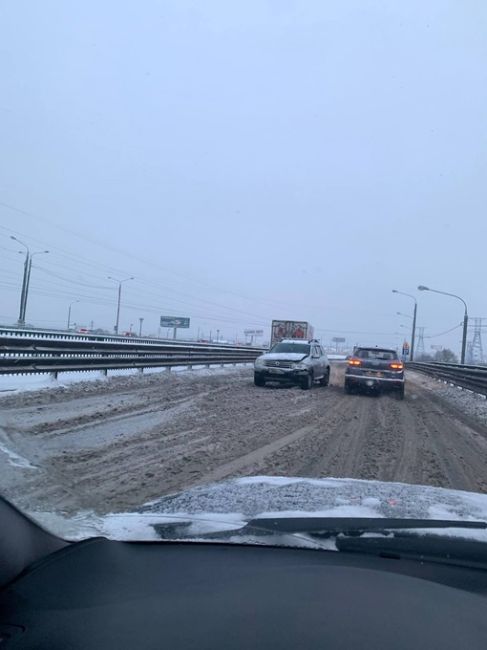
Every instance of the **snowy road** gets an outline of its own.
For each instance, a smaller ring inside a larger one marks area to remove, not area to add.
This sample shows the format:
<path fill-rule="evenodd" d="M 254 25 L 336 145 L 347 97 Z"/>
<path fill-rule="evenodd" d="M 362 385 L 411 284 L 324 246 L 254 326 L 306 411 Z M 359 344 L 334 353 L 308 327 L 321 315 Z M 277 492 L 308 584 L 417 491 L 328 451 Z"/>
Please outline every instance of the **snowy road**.
<path fill-rule="evenodd" d="M 157 497 L 194 485 L 242 475 L 288 475 L 313 477 L 332 476 L 396 481 L 487 492 L 487 428 L 485 400 L 477 401 L 479 412 L 466 416 L 466 402 L 477 399 L 467 395 L 453 400 L 445 398 L 440 383 L 409 372 L 405 401 L 401 402 L 393 396 L 348 396 L 343 393 L 343 367 L 335 364 L 329 388 L 316 387 L 307 392 L 297 388 L 254 388 L 251 368 L 112 378 L 108 381 L 77 384 L 61 389 L 8 395 L 0 398 L 0 492 L 31 509 L 61 509 L 69 514 L 84 508 L 102 512 L 129 510 Z"/>

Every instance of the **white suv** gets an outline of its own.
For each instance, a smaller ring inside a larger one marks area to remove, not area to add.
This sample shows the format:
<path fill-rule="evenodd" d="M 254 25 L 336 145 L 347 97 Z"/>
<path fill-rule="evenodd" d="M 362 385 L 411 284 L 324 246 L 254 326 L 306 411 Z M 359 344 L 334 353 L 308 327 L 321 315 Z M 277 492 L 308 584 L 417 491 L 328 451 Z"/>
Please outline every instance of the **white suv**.
<path fill-rule="evenodd" d="M 273 346 L 269 352 L 265 353 L 257 358 L 254 365 L 254 385 L 263 387 L 267 381 L 297 384 L 304 389 L 310 389 L 316 380 L 323 386 L 327 386 L 330 378 L 330 364 L 326 354 L 317 340 L 284 339 Z"/>

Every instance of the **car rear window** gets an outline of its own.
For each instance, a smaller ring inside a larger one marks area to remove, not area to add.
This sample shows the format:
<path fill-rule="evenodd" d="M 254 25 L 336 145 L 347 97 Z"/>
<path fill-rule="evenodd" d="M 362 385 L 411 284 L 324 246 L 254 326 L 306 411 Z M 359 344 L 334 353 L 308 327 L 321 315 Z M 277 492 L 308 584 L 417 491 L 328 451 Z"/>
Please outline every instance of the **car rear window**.
<path fill-rule="evenodd" d="M 365 349 L 358 349 L 355 356 L 361 359 L 384 360 L 393 360 L 398 358 L 396 352 L 387 350 Z"/>

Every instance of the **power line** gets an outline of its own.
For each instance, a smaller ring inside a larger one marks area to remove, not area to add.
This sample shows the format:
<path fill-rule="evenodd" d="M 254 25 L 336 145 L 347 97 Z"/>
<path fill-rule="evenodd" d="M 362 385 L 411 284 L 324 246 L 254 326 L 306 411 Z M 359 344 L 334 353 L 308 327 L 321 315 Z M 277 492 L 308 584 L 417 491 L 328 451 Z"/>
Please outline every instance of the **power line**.
<path fill-rule="evenodd" d="M 161 286 L 164 290 L 188 297 L 192 300 L 202 303 L 228 311 L 240 314 L 248 320 L 249 317 L 256 318 L 269 318 L 261 314 L 257 314 L 223 304 L 217 303 L 217 302 L 193 296 L 162 284 L 153 280 L 146 280 L 145 283 L 157 287 Z M 85 261 L 85 259 L 75 255 L 61 253 L 61 257 L 67 257 L 69 260 L 74 259 L 76 264 L 83 263 L 84 267 L 87 263 L 93 267 L 100 267 L 106 270 L 105 272 L 109 271 L 115 267 L 101 265 L 97 263 L 93 264 Z M 173 298 L 171 299 L 184 305 L 190 306 L 194 303 Z M 25 237 L 22 233 L 0 226 L 0 228 L 9 232 L 14 232 Z M 71 268 L 64 264 L 57 264 L 63 268 Z M 148 294 L 147 289 L 143 288 L 144 293 Z M 83 261 L 77 263 L 76 258 Z M 99 277 L 92 274 L 88 274 L 94 277 Z M 146 264 L 151 262 L 145 260 Z M 116 270 L 122 272 L 119 268 Z M 62 278 L 60 279 L 64 280 L 67 278 Z M 159 293 L 157 296 L 160 299 Z M 86 273 L 85 269 L 83 273 Z M 0 205 L 2 205 L 1 201 Z"/>
<path fill-rule="evenodd" d="M 99 290 L 105 290 L 112 291 L 112 287 L 107 286 L 93 285 L 82 282 L 75 280 L 70 279 L 59 275 L 40 266 L 34 265 L 34 268 L 43 272 L 51 276 L 59 279 L 65 282 L 72 284 L 76 284 L 82 286 L 86 288 L 93 288 Z"/>
<path fill-rule="evenodd" d="M 43 216 L 37 215 L 4 202 L 0 202 L 0 206 L 37 220 L 42 220 L 53 225 L 63 231 L 117 254 L 134 259 L 140 263 L 149 265 L 177 277 L 206 288 L 235 296 L 253 302 L 262 302 L 262 300 L 247 296 L 238 292 L 210 285 L 181 272 L 174 271 L 149 260 L 138 256 L 128 251 L 103 243 L 98 240 L 83 233 L 79 233 L 56 222 Z M 264 300 L 266 304 L 275 304 L 281 307 L 286 304 L 275 301 Z M 27 236 L 22 233 L 0 226 L 4 230 L 23 236 Z M 115 269 L 116 272 L 127 273 L 127 270 Z M 86 259 L 76 255 L 70 254 L 79 259 L 86 261 Z M 51 245 L 50 248 L 56 248 Z M 62 251 L 64 249 L 57 249 Z M 48 245 L 44 242 L 42 243 Z"/>
<path fill-rule="evenodd" d="M 437 338 L 445 335 L 452 332 L 453 331 L 462 327 L 463 327 L 463 323 L 461 323 L 445 331 L 438 334 L 437 334 L 425 336 L 423 337 L 427 339 L 433 338 Z"/>

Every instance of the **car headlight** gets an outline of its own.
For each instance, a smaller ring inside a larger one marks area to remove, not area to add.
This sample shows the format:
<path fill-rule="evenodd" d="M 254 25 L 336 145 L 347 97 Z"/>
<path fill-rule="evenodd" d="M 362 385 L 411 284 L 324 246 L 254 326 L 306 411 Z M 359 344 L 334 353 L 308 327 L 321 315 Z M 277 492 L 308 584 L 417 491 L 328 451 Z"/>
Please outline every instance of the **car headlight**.
<path fill-rule="evenodd" d="M 306 364 L 299 363 L 295 363 L 293 367 L 298 370 L 306 370 L 307 368 Z"/>
<path fill-rule="evenodd" d="M 264 366 L 264 361 L 263 357 L 258 357 L 255 361 L 254 363 L 255 367 L 260 367 Z"/>

